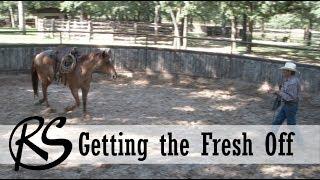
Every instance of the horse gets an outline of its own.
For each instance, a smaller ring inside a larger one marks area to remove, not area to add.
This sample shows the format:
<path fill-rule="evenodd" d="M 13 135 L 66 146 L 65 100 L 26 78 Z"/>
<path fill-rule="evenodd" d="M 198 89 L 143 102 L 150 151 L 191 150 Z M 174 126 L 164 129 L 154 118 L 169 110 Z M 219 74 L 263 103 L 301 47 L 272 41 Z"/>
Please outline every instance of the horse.
<path fill-rule="evenodd" d="M 81 55 L 78 59 L 76 64 L 73 70 L 69 73 L 65 73 L 65 80 L 75 100 L 75 104 L 64 108 L 65 112 L 71 111 L 80 106 L 80 100 L 78 94 L 78 90 L 81 89 L 82 91 L 83 111 L 86 115 L 87 109 L 86 110 L 87 96 L 90 88 L 90 84 L 92 80 L 92 76 L 93 72 L 98 71 L 109 75 L 113 80 L 117 78 L 117 73 L 113 64 L 110 59 L 109 51 L 102 50 L 104 51 L 99 50 L 98 52 L 92 52 L 88 54 Z M 57 60 L 51 57 L 45 52 L 41 52 L 35 56 L 32 62 L 31 74 L 34 97 L 39 97 L 38 92 L 38 81 L 41 81 L 43 95 L 43 99 L 40 99 L 38 103 L 41 104 L 45 102 L 47 107 L 50 107 L 48 100 L 47 91 L 48 86 L 53 82 L 55 73 L 55 68 L 57 64 Z"/>

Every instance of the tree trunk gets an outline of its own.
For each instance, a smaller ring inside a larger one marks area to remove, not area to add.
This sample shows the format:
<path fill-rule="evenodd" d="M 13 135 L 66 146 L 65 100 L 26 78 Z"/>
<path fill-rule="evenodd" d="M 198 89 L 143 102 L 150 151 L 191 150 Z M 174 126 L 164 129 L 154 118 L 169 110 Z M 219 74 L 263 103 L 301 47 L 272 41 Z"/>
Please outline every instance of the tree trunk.
<path fill-rule="evenodd" d="M 174 48 L 178 48 L 179 50 L 180 46 L 180 40 L 179 40 L 180 38 L 176 36 L 179 36 L 179 31 L 178 22 L 176 18 L 178 17 L 178 11 L 176 15 L 174 13 L 172 9 L 170 9 L 170 13 L 172 20 L 172 21 L 174 28 L 174 34 L 175 38 L 174 36 L 173 46 Z"/>
<path fill-rule="evenodd" d="M 141 15 L 140 11 L 138 11 L 137 18 L 138 22 L 142 21 L 141 20 Z"/>
<path fill-rule="evenodd" d="M 23 35 L 27 34 L 26 33 L 25 24 L 25 19 L 24 8 L 23 1 L 18 1 L 18 6 L 19 22 L 19 30 L 23 31 Z"/>
<path fill-rule="evenodd" d="M 312 26 L 313 24 L 311 19 L 309 19 L 309 21 L 305 29 L 304 38 L 305 42 L 306 40 L 306 45 L 309 46 L 311 45 L 312 34 L 311 32 Z"/>
<path fill-rule="evenodd" d="M 236 34 L 235 38 L 239 38 L 239 34 L 238 25 L 238 19 L 239 18 L 235 17 L 235 26 Z"/>
<path fill-rule="evenodd" d="M 82 22 L 84 19 L 84 14 L 82 6 L 81 5 L 80 12 L 80 21 Z"/>
<path fill-rule="evenodd" d="M 155 7 L 155 11 L 154 26 L 155 24 L 154 30 L 155 32 L 154 43 L 157 44 L 158 36 L 158 25 L 159 19 L 160 9 L 160 5 L 156 5 Z"/>
<path fill-rule="evenodd" d="M 183 29 L 183 37 L 187 37 L 188 29 L 188 16 L 186 15 L 184 16 Z M 183 42 L 182 45 L 183 43 L 183 48 L 186 49 L 187 47 L 187 38 L 183 38 Z"/>
<path fill-rule="evenodd" d="M 242 31 L 242 41 L 247 41 L 247 14 L 243 14 L 243 19 L 242 28 L 243 26 Z"/>
<path fill-rule="evenodd" d="M 159 21 L 158 22 L 161 24 L 162 23 L 162 16 L 161 16 L 161 13 L 159 13 Z M 161 8 L 161 7 L 160 7 Z M 161 10 L 161 9 L 160 10 Z"/>
<path fill-rule="evenodd" d="M 231 18 L 231 40 L 234 41 L 236 40 L 236 18 L 237 17 L 233 16 Z M 231 47 L 232 51 L 236 50 L 236 42 L 232 42 L 231 45 Z"/>
<path fill-rule="evenodd" d="M 184 26 L 184 21 L 185 17 L 184 16 L 181 20 L 181 25 L 179 31 L 179 36 L 182 37 L 183 36 Z M 183 40 L 181 37 L 180 39 L 179 42 L 180 40 L 180 45 L 183 45 Z"/>
<path fill-rule="evenodd" d="M 14 28 L 16 27 L 15 22 L 14 14 L 13 9 L 11 5 L 10 4 L 8 8 L 10 15 L 11 27 Z"/>
<path fill-rule="evenodd" d="M 261 26 L 261 30 L 262 32 L 261 37 L 264 38 L 265 38 L 265 21 L 266 20 L 262 19 Z"/>
<path fill-rule="evenodd" d="M 252 51 L 252 45 L 250 43 L 252 42 L 253 34 L 253 27 L 254 21 L 251 19 L 249 19 L 249 29 L 247 38 L 247 42 L 249 42 L 246 47 L 247 47 L 246 52 L 250 54 Z"/>
<path fill-rule="evenodd" d="M 247 36 L 247 41 L 248 43 L 246 47 L 246 53 L 250 54 L 252 51 L 252 44 L 251 46 L 253 35 L 253 29 L 254 21 L 252 17 L 250 17 L 249 20 L 248 24 L 249 28 L 249 30 Z M 251 2 L 249 2 L 249 10 L 252 14 L 254 10 L 254 4 Z"/>
<path fill-rule="evenodd" d="M 222 15 L 222 36 L 225 37 L 226 35 L 226 17 L 223 13 Z"/>

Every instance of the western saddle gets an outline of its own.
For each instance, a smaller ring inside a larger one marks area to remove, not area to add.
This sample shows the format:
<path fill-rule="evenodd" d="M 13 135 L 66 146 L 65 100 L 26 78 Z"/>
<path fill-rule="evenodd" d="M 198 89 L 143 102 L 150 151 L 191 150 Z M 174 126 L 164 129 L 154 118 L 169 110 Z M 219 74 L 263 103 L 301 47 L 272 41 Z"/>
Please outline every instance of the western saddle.
<path fill-rule="evenodd" d="M 46 53 L 47 56 L 56 61 L 54 68 L 54 81 L 61 82 L 63 82 L 64 85 L 66 85 L 66 75 L 74 70 L 80 55 L 77 49 L 75 47 L 68 52 L 66 52 L 58 50 L 48 50 L 43 52 Z"/>

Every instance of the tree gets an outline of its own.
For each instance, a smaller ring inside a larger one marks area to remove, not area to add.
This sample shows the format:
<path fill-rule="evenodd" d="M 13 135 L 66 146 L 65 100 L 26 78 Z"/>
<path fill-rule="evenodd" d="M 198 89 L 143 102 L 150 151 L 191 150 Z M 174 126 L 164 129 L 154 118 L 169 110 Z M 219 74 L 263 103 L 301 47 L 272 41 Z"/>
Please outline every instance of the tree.
<path fill-rule="evenodd" d="M 269 1 L 241 1 L 228 8 L 231 10 L 230 16 L 233 28 L 234 26 L 237 16 L 242 15 L 242 17 L 243 23 L 242 21 L 243 30 L 242 41 L 244 41 L 248 42 L 246 46 L 246 52 L 251 54 L 252 50 L 253 30 L 254 26 L 257 21 L 263 22 L 262 25 L 262 30 L 264 33 L 264 21 L 265 21 L 271 17 L 274 13 L 272 7 L 274 6 L 275 2 Z M 234 27 L 232 35 L 231 39 L 235 39 L 236 29 Z"/>
<path fill-rule="evenodd" d="M 265 22 L 269 21 L 271 17 L 272 17 L 278 13 L 275 11 L 275 7 L 276 7 L 278 2 L 274 1 L 261 1 L 263 2 L 259 2 L 256 4 L 257 8 L 255 11 L 255 16 L 252 17 L 256 20 L 254 21 L 259 21 L 261 25 L 262 37 L 266 36 L 265 35 Z"/>
<path fill-rule="evenodd" d="M 221 3 L 220 8 L 221 8 L 221 12 L 223 12 L 223 16 L 224 15 L 230 20 L 231 26 L 231 40 L 234 41 L 236 40 L 236 35 L 237 31 L 236 22 L 237 16 L 238 16 L 244 13 L 244 6 L 243 2 L 239 1 L 235 1 L 233 2 L 219 2 Z M 231 48 L 234 50 L 236 49 L 236 42 L 232 42 Z"/>
<path fill-rule="evenodd" d="M 182 9 L 184 5 L 185 4 L 181 1 L 162 1 L 160 2 L 161 6 L 161 10 L 162 8 L 166 13 L 170 14 L 171 20 L 174 27 L 174 37 L 175 35 L 173 42 L 173 46 L 176 48 L 180 48 L 180 39 L 178 38 L 179 34 L 179 29 L 178 24 L 181 18 Z"/>
<path fill-rule="evenodd" d="M 25 16 L 24 9 L 24 5 L 23 1 L 18 1 L 18 6 L 19 22 L 19 28 L 22 32 L 23 30 L 23 35 L 27 34 L 26 33 L 25 24 Z"/>
<path fill-rule="evenodd" d="M 301 17 L 301 19 L 304 23 L 305 24 L 304 29 L 305 29 L 304 38 L 305 41 L 307 46 L 310 46 L 311 44 L 312 35 L 311 30 L 313 27 L 314 21 L 315 23 L 318 19 L 319 17 L 318 15 L 320 14 L 316 14 L 319 3 L 319 2 L 306 1 L 296 2 L 294 9 L 296 10 L 296 14 Z"/>
<path fill-rule="evenodd" d="M 311 30 L 313 27 L 314 23 L 318 21 L 320 17 L 319 16 L 319 10 L 318 12 L 319 6 L 319 2 L 313 1 L 279 1 L 281 2 L 277 2 L 276 12 L 279 14 L 291 14 L 296 16 L 304 26 L 303 28 L 305 29 L 304 38 L 306 42 L 306 45 L 310 46 L 311 44 L 312 35 Z"/>
<path fill-rule="evenodd" d="M 24 5 L 25 5 L 25 8 L 27 12 L 31 13 L 35 13 L 38 9 L 47 8 L 58 8 L 60 7 L 60 3 L 64 2 L 62 1 L 26 1 Z"/>
<path fill-rule="evenodd" d="M 158 34 L 158 24 L 160 20 L 160 14 L 161 6 L 159 2 L 155 2 L 157 3 L 155 7 L 155 11 L 154 24 L 154 28 L 155 34 L 154 43 L 157 44 Z"/>
<path fill-rule="evenodd" d="M 170 15 L 171 20 L 174 27 L 174 35 L 175 37 L 173 42 L 173 46 L 176 48 L 180 48 L 181 44 L 182 44 L 185 49 L 187 45 L 187 39 L 185 38 L 180 38 L 177 36 L 187 36 L 188 22 L 188 16 L 198 13 L 197 12 L 196 10 L 197 6 L 196 2 L 184 1 L 162 1 L 160 2 L 161 6 L 161 9 L 166 13 Z M 179 28 L 179 23 L 181 23 L 183 28 L 181 31 Z"/>
<path fill-rule="evenodd" d="M 15 11 L 13 10 L 15 10 L 17 6 L 16 2 L 12 1 L 2 1 L 0 5 L 0 9 L 1 13 L 5 14 L 7 13 L 11 23 L 11 27 L 14 28 L 16 27 L 15 23 L 15 19 L 14 15 Z"/>
<path fill-rule="evenodd" d="M 78 13 L 80 14 L 80 19 L 81 21 L 87 19 L 88 19 L 88 10 L 91 6 L 91 2 L 87 1 L 65 1 L 60 4 L 60 9 L 68 13 L 73 17 Z"/>

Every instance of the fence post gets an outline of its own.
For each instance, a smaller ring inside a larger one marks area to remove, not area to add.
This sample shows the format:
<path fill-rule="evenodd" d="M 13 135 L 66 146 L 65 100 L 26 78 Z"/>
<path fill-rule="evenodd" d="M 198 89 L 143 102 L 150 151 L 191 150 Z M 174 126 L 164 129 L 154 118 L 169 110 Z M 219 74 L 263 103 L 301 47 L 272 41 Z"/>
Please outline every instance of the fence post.
<path fill-rule="evenodd" d="M 134 44 L 136 44 L 136 41 L 137 35 L 136 35 L 138 31 L 137 28 L 138 30 L 137 25 L 137 23 L 135 21 L 134 26 L 134 34 L 135 32 L 134 39 Z"/>
<path fill-rule="evenodd" d="M 113 22 L 110 23 L 112 28 L 112 33 L 111 38 L 112 36 L 112 42 L 114 42 L 114 38 L 115 34 L 114 33 L 116 30 L 116 24 Z"/>
<path fill-rule="evenodd" d="M 70 20 L 68 20 L 67 23 L 67 28 L 66 28 L 68 32 L 68 38 L 70 41 Z"/>
<path fill-rule="evenodd" d="M 41 31 L 45 31 L 45 25 L 44 24 L 46 19 L 44 18 L 42 19 L 38 19 L 38 29 L 36 30 Z M 40 32 L 40 36 L 41 38 L 45 38 L 45 32 Z"/>
<path fill-rule="evenodd" d="M 92 20 L 88 21 L 88 33 L 89 31 L 88 36 L 88 41 L 90 42 L 92 34 L 92 21 L 90 21 Z"/>
<path fill-rule="evenodd" d="M 146 49 L 148 46 L 148 35 L 146 35 Z"/>
<path fill-rule="evenodd" d="M 231 40 L 231 45 L 229 46 L 231 46 L 230 50 L 230 54 L 233 54 L 233 46 L 234 48 L 233 43 Z"/>
<path fill-rule="evenodd" d="M 61 31 L 59 32 L 60 38 L 60 44 L 62 44 L 62 32 Z"/>
<path fill-rule="evenodd" d="M 53 32 L 55 28 L 55 19 L 51 19 L 51 28 L 52 32 L 51 35 L 53 39 L 54 37 L 54 32 Z"/>

